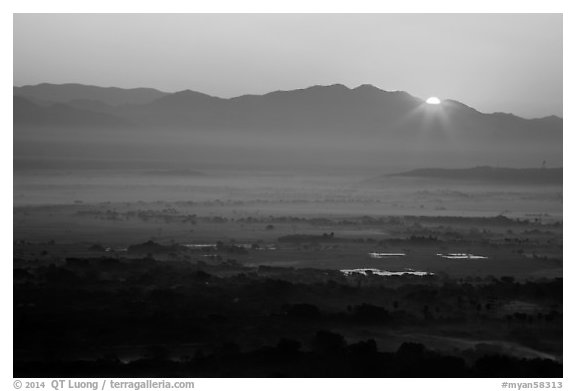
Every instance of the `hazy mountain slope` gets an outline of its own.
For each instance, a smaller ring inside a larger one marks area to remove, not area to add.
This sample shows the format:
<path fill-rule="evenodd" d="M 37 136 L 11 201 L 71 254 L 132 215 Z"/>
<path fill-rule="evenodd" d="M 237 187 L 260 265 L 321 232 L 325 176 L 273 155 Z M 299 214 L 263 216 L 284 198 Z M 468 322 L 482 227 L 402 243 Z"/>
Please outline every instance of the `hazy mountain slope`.
<path fill-rule="evenodd" d="M 289 91 L 278 91 L 263 95 L 247 95 L 229 99 L 223 99 L 188 90 L 170 94 L 151 89 L 132 89 L 104 88 L 71 84 L 63 85 L 42 84 L 37 86 L 15 87 L 15 96 L 31 96 L 30 100 L 65 102 L 70 106 L 88 111 L 111 113 L 144 126 L 149 125 L 192 129 L 221 129 L 225 130 L 242 129 L 270 133 L 287 130 L 299 133 L 326 135 L 335 133 L 385 135 L 407 140 L 412 137 L 455 138 L 478 140 L 512 139 L 517 138 L 539 140 L 561 139 L 562 119 L 553 117 L 530 120 L 503 113 L 483 114 L 457 101 L 446 100 L 440 105 L 427 105 L 420 99 L 400 91 L 388 92 L 369 85 L 365 85 L 352 89 L 342 85 L 318 86 Z"/>
<path fill-rule="evenodd" d="M 227 105 L 227 100 L 210 96 L 205 94 L 188 90 L 185 90 L 164 96 L 150 103 L 142 105 L 129 105 L 117 109 L 116 113 L 130 120 L 143 126 L 156 126 L 176 128 L 192 128 L 203 125 L 219 127 L 223 113 L 223 106 Z"/>
<path fill-rule="evenodd" d="M 50 126 L 89 127 L 100 130 L 93 135 L 85 132 L 75 140 L 80 143 L 85 136 L 83 148 L 95 149 L 101 143 L 108 153 L 116 147 L 120 159 L 131 154 L 140 158 L 153 157 L 158 160 L 193 160 L 201 156 L 213 161 L 249 161 L 256 165 L 280 164 L 365 165 L 391 165 L 407 168 L 438 166 L 455 167 L 480 165 L 537 166 L 545 159 L 553 166 L 562 166 L 562 118 L 548 117 L 530 120 L 503 113 L 485 114 L 457 101 L 445 100 L 439 105 L 428 105 L 424 101 L 405 92 L 381 90 L 368 84 L 352 89 L 342 85 L 332 85 L 224 99 L 189 90 L 166 94 L 144 104 L 125 104 L 117 106 L 88 97 L 72 99 L 68 104 L 41 107 L 31 102 L 15 99 L 14 129 L 26 128 L 28 141 L 34 138 L 34 128 L 45 128 Z M 72 144 L 69 133 L 55 134 L 51 142 Z M 105 128 L 118 128 L 112 138 L 103 136 Z"/>
<path fill-rule="evenodd" d="M 57 84 L 43 83 L 38 85 L 17 87 L 13 87 L 13 94 L 31 99 L 37 99 L 59 103 L 66 103 L 75 100 L 87 100 L 98 101 L 110 105 L 115 106 L 127 104 L 147 104 L 168 94 L 151 88 L 143 88 L 125 89 L 113 87 L 101 87 L 78 84 Z"/>
<path fill-rule="evenodd" d="M 54 104 L 50 106 L 40 106 L 24 98 L 20 97 L 14 96 L 13 101 L 13 119 L 15 128 L 21 127 L 32 128 L 54 128 L 61 127 L 84 128 L 111 128 L 124 127 L 129 124 L 126 120 L 107 114 L 94 112 L 75 108 L 62 104 Z"/>
<path fill-rule="evenodd" d="M 352 89 L 340 85 L 316 86 L 299 90 L 275 92 L 263 95 L 249 95 L 228 99 L 222 99 L 191 91 L 184 91 L 169 95 L 148 104 L 121 108 L 116 113 L 143 125 L 159 125 L 177 128 L 233 130 L 241 129 L 262 133 L 289 132 L 320 136 L 340 134 L 355 135 L 384 135 L 390 138 L 411 142 L 413 138 L 429 138 L 437 140 L 452 138 L 461 141 L 493 141 L 507 139 L 548 141 L 552 138 L 561 141 L 562 120 L 555 117 L 535 120 L 529 120 L 511 115 L 481 113 L 459 102 L 448 100 L 437 106 L 427 105 L 420 99 L 403 92 L 389 92 L 367 85 Z"/>
<path fill-rule="evenodd" d="M 341 84 L 330 86 L 315 86 L 304 89 L 289 91 L 278 91 L 263 95 L 247 95 L 229 99 L 223 99 L 189 91 L 182 91 L 144 105 L 122 109 L 121 113 L 135 122 L 176 127 L 194 127 L 198 126 L 213 129 L 245 129 L 255 132 L 271 132 L 288 130 L 299 133 L 312 134 L 319 131 L 337 133 L 354 129 L 373 130 L 382 129 L 420 105 L 422 101 L 403 92 L 386 92 L 367 85 L 352 90 Z"/>

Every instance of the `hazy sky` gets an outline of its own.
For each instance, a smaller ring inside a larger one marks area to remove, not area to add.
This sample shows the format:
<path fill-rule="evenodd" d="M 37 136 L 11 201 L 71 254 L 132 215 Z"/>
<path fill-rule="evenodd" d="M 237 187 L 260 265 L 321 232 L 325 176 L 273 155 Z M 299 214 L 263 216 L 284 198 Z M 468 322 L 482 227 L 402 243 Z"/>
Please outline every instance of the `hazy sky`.
<path fill-rule="evenodd" d="M 562 16 L 558 14 L 19 14 L 14 16 L 14 85 L 73 82 L 104 86 L 133 87 L 152 87 L 169 92 L 188 89 L 223 97 L 308 87 L 312 85 L 341 83 L 351 87 L 366 83 L 388 90 L 403 90 L 422 98 L 434 96 L 459 100 L 483 112 L 504 111 L 527 117 L 562 115 Z"/>

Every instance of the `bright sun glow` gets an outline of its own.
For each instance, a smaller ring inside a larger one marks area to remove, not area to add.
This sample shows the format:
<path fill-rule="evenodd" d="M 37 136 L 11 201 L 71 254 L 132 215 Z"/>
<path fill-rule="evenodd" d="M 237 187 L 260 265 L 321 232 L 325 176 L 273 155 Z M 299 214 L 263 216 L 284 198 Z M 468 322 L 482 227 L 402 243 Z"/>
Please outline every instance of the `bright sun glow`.
<path fill-rule="evenodd" d="M 431 97 L 426 100 L 426 104 L 437 105 L 441 103 L 440 99 L 436 97 Z"/>

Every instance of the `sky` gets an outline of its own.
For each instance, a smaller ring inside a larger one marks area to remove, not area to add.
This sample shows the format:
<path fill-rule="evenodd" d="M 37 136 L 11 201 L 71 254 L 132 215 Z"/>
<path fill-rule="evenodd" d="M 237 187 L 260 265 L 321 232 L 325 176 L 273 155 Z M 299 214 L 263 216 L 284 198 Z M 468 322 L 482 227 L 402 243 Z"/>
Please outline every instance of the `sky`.
<path fill-rule="evenodd" d="M 424 99 L 432 96 L 460 101 L 482 112 L 505 112 L 531 118 L 562 114 L 562 14 L 14 14 L 14 86 L 43 83 L 76 83 L 127 88 L 150 87 L 169 92 L 189 89 L 221 97 L 227 97 L 340 83 L 352 88 L 362 84 L 371 84 L 385 90 L 401 90 Z"/>

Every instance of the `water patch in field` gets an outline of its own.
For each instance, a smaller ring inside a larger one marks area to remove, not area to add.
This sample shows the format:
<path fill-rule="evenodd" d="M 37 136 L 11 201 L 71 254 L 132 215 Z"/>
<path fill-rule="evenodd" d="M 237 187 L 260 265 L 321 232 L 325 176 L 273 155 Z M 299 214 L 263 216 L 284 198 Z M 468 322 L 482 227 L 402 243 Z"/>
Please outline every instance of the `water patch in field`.
<path fill-rule="evenodd" d="M 413 275 L 418 276 L 427 276 L 434 275 L 434 273 L 428 272 L 419 271 L 415 271 L 411 269 L 406 271 L 389 271 L 372 268 L 360 268 L 356 269 L 345 269 L 339 270 L 346 276 L 350 276 L 355 274 L 368 275 L 391 276 Z"/>
<path fill-rule="evenodd" d="M 452 253 L 444 254 L 438 253 L 436 255 L 446 259 L 464 259 L 469 260 L 484 259 L 488 259 L 488 257 L 484 256 L 471 254 L 467 253 Z"/>
<path fill-rule="evenodd" d="M 215 248 L 216 246 L 216 244 L 182 244 L 183 247 L 191 248 L 195 249 L 210 248 Z"/>
<path fill-rule="evenodd" d="M 397 257 L 401 257 L 407 255 L 404 253 L 384 253 L 374 252 L 370 252 L 369 255 L 371 258 L 382 259 L 380 258 Z"/>

